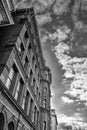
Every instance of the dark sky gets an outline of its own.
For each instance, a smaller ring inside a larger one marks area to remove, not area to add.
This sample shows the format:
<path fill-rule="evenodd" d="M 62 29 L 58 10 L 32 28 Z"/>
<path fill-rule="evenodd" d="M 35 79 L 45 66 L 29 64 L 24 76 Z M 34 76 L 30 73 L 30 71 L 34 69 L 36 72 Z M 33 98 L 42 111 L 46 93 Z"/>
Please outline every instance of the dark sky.
<path fill-rule="evenodd" d="M 87 129 L 87 17 L 87 11 L 86 0 L 32 0 L 32 2 L 29 0 L 24 0 L 17 4 L 18 9 L 19 8 L 24 8 L 32 6 L 34 7 L 36 15 L 40 37 L 43 53 L 46 63 L 50 68 L 52 73 L 52 81 L 51 90 L 52 94 L 51 105 L 56 111 L 57 116 L 59 124 L 58 128 L 59 127 L 63 130 L 68 126 L 69 127 L 77 128 L 81 128 L 85 130 Z"/>

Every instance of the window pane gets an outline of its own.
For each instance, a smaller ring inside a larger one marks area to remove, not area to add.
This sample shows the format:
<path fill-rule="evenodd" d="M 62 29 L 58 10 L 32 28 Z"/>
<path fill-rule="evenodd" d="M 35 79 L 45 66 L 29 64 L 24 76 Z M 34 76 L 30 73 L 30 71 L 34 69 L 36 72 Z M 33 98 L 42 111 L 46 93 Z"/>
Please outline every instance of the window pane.
<path fill-rule="evenodd" d="M 25 102 L 25 97 L 23 97 L 22 107 L 24 110 Z"/>
<path fill-rule="evenodd" d="M 3 18 L 0 12 L 0 22 L 3 21 Z"/>
<path fill-rule="evenodd" d="M 6 84 L 7 89 L 8 87 L 8 90 L 11 84 L 11 81 L 8 76 L 5 86 Z"/>
<path fill-rule="evenodd" d="M 18 82 L 17 89 L 18 93 L 19 92 L 20 86 L 20 82 Z"/>
<path fill-rule="evenodd" d="M 18 82 L 16 91 L 14 99 L 15 98 L 17 100 L 19 92 L 20 86 L 20 82 Z"/>
<path fill-rule="evenodd" d="M 9 74 L 9 78 L 12 79 L 14 74 L 14 71 L 12 67 Z"/>

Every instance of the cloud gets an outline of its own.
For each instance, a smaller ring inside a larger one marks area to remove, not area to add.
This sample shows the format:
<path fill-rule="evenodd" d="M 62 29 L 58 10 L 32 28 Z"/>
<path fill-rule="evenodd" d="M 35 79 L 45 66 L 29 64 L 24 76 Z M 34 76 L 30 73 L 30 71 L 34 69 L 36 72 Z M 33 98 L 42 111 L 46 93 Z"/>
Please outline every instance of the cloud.
<path fill-rule="evenodd" d="M 60 42 L 67 39 L 69 34 L 70 34 L 71 30 L 65 25 L 63 25 L 63 26 L 58 28 L 55 33 L 51 34 L 49 34 L 49 39 L 51 40 L 55 40 L 57 37 L 58 41 L 59 42 Z"/>
<path fill-rule="evenodd" d="M 51 6 L 54 2 L 56 0 L 43 0 L 45 1 L 41 0 L 36 0 L 39 2 L 47 8 Z"/>
<path fill-rule="evenodd" d="M 40 26 L 44 25 L 44 24 L 52 21 L 52 19 L 50 15 L 50 13 L 46 13 L 42 15 L 37 15 L 36 17 L 38 25 Z"/>
<path fill-rule="evenodd" d="M 68 103 L 69 104 L 74 102 L 74 100 L 67 98 L 69 97 L 62 96 L 61 99 L 62 99 L 64 103 Z"/>
<path fill-rule="evenodd" d="M 62 65 L 62 70 L 64 70 L 64 77 L 63 84 L 65 79 L 66 85 L 67 83 L 66 81 L 70 79 L 70 82 L 68 82 L 68 90 L 67 90 L 63 93 L 66 94 L 68 97 L 68 95 L 75 98 L 80 102 L 87 106 L 87 95 L 86 97 L 87 93 L 87 58 L 85 57 L 78 57 L 74 56 L 74 57 L 71 56 L 71 52 L 73 47 L 71 47 L 71 43 L 68 43 L 64 41 L 68 38 L 69 38 L 71 31 L 67 26 L 66 28 L 66 25 L 61 26 L 63 27 L 58 27 L 58 29 L 53 34 L 49 34 L 48 38 L 53 41 L 56 39 L 57 39 L 58 43 L 57 45 L 52 48 L 52 49 L 56 56 L 58 60 L 58 63 Z M 67 102 L 68 103 L 69 103 L 68 99 L 64 97 L 62 97 L 63 101 Z M 83 50 L 84 52 L 84 49 Z"/>
<path fill-rule="evenodd" d="M 70 4 L 71 0 L 65 0 L 67 1 L 63 0 L 56 0 L 55 4 L 53 8 L 54 13 L 58 15 L 63 15 L 61 14 L 67 13 L 68 9 L 69 11 L 68 5 Z"/>
<path fill-rule="evenodd" d="M 87 123 L 83 121 L 85 120 L 84 119 L 80 113 L 76 113 L 70 117 L 64 114 L 57 114 L 58 121 L 59 125 L 59 128 L 66 128 L 68 126 L 72 126 L 73 129 L 76 128 L 86 129 L 87 127 Z"/>
<path fill-rule="evenodd" d="M 52 19 L 51 15 L 52 13 L 55 14 L 59 15 L 59 16 L 65 13 L 67 13 L 68 9 L 69 11 L 68 5 L 70 4 L 71 0 L 65 0 L 67 1 L 63 0 L 21 0 L 18 4 L 17 2 L 16 8 L 25 8 L 34 7 L 35 13 L 35 14 L 39 16 L 39 17 L 41 17 L 41 20 L 40 18 L 39 19 L 40 19 L 42 26 L 44 23 L 45 25 L 48 21 L 49 22 L 51 21 L 46 19 L 46 21 L 45 23 L 45 19 L 44 18 L 43 24 L 42 23 L 42 21 L 41 21 L 42 18 L 42 15 L 46 15 L 47 16 L 47 13 L 50 14 L 50 20 L 51 18 Z M 36 20 L 39 22 L 40 24 L 39 20 Z M 48 18 L 49 20 L 49 17 L 46 18 Z"/>
<path fill-rule="evenodd" d="M 75 56 L 73 57 L 72 58 L 71 53 L 73 46 L 70 45 L 72 44 L 68 42 L 68 44 L 65 40 L 69 38 L 71 31 L 66 25 L 61 26 L 63 27 L 57 27 L 59 28 L 55 30 L 57 31 L 52 34 L 53 33 L 47 33 L 46 36 L 43 37 L 43 41 L 46 42 L 48 38 L 49 39 L 51 40 L 49 41 L 55 41 L 53 40 L 57 39 L 57 43 L 58 43 L 56 46 L 52 47 L 52 49 L 54 53 L 55 54 L 58 61 L 58 65 L 59 64 L 63 66 L 61 67 L 64 73 L 63 75 L 64 77 L 63 83 L 66 87 L 68 84 L 68 87 L 66 91 L 63 93 L 67 96 L 69 96 L 75 99 L 75 101 L 78 105 L 78 102 L 84 104 L 86 107 L 87 105 L 87 95 L 86 97 L 87 93 L 87 58 L 85 57 L 79 57 Z M 65 99 L 65 97 L 62 97 L 63 101 L 64 101 L 68 103 L 69 103 L 68 99 Z M 85 46 L 84 48 L 86 48 Z M 83 50 L 84 52 L 84 49 Z"/>

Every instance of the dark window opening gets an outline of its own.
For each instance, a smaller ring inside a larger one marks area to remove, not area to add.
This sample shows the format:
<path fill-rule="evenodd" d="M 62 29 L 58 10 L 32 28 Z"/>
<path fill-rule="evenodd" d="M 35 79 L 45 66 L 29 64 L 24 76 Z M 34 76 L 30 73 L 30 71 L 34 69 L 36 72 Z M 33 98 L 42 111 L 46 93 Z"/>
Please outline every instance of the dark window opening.
<path fill-rule="evenodd" d="M 27 57 L 26 55 L 24 66 L 25 70 L 27 70 L 28 66 L 28 62 L 29 62 Z"/>
<path fill-rule="evenodd" d="M 14 123 L 12 122 L 11 121 L 8 125 L 8 130 L 14 130 Z"/>
<path fill-rule="evenodd" d="M 25 39 L 28 39 L 29 35 L 28 37 L 28 32 L 26 31 L 24 35 Z"/>
<path fill-rule="evenodd" d="M 24 109 L 27 114 L 28 105 L 29 99 L 29 92 L 27 90 L 26 95 L 25 101 L 25 105 Z"/>
<path fill-rule="evenodd" d="M 31 42 L 28 47 L 28 51 L 30 51 L 32 49 Z"/>
<path fill-rule="evenodd" d="M 4 130 L 4 124 L 5 122 L 3 113 L 0 113 L 0 130 Z"/>

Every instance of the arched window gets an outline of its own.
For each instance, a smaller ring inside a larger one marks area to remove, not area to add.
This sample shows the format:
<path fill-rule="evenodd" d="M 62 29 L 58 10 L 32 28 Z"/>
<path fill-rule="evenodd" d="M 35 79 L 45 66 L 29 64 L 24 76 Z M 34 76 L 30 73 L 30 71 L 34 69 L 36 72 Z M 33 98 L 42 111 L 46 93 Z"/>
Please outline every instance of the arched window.
<path fill-rule="evenodd" d="M 4 130 L 4 125 L 5 121 L 3 113 L 0 113 L 0 130 Z"/>
<path fill-rule="evenodd" d="M 14 130 L 14 123 L 11 121 L 8 125 L 8 130 Z"/>

